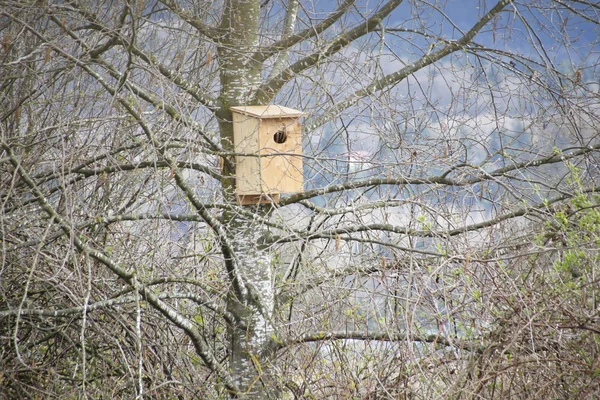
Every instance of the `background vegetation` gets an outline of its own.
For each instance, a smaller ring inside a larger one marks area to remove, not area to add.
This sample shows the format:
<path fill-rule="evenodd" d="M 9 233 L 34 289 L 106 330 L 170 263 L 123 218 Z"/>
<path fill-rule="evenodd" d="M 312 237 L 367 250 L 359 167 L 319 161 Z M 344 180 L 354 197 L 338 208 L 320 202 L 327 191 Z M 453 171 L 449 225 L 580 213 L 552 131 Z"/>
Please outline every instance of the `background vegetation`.
<path fill-rule="evenodd" d="M 0 1 L 0 247 L 0 392 L 4 398 L 353 398 L 357 399 L 510 398 L 595 398 L 600 392 L 600 309 L 598 305 L 600 218 L 598 187 L 600 104 L 599 5 L 586 0 L 460 1 L 316 2 L 300 0 Z M 235 200 L 235 169 L 230 106 L 279 104 L 307 112 L 303 127 L 304 192 L 284 195 L 278 204 L 239 206 Z"/>

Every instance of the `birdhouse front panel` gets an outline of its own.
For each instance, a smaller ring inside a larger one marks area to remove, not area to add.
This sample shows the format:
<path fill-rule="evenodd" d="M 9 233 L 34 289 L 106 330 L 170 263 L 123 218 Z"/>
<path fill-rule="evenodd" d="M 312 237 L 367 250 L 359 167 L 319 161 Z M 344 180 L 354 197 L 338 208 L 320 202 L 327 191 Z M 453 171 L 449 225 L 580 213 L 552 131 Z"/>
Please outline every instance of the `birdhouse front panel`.
<path fill-rule="evenodd" d="M 274 195 L 281 193 L 289 193 L 303 191 L 301 123 L 299 119 L 305 113 L 282 106 L 248 106 L 246 107 L 232 107 L 234 135 L 234 147 L 237 154 L 236 159 L 236 192 L 238 199 L 251 196 Z M 279 196 L 269 196 L 273 199 Z"/>
<path fill-rule="evenodd" d="M 281 120 L 277 119 L 267 119 L 260 121 L 259 137 L 261 170 L 261 186 L 263 193 L 281 193 L 298 192 L 303 190 L 302 142 L 300 121 L 290 119 Z"/>

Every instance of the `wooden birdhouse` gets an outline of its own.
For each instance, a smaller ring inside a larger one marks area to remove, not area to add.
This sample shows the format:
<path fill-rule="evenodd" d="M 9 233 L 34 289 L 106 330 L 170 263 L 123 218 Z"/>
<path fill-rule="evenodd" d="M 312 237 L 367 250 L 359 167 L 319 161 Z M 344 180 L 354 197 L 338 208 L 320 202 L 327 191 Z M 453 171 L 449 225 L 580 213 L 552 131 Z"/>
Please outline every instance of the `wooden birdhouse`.
<path fill-rule="evenodd" d="M 268 106 L 247 106 L 231 107 L 233 119 L 234 146 L 236 154 L 236 194 L 239 204 L 253 204 L 278 202 L 280 193 L 302 192 L 303 186 L 302 145 L 300 118 L 306 114 L 287 107 L 274 105 Z"/>

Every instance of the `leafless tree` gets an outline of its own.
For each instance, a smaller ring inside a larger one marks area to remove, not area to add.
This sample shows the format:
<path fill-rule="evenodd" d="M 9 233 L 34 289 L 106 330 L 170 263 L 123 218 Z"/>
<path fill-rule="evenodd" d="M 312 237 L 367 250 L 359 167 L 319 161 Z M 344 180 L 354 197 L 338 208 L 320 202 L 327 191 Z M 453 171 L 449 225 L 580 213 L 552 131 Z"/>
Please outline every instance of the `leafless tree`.
<path fill-rule="evenodd" d="M 600 95 L 600 7 L 594 0 L 431 2 L 415 0 L 313 2 L 294 0 L 146 0 L 106 1 L 0 0 L 0 180 L 2 262 L 0 266 L 0 392 L 7 398 L 416 398 L 593 398 L 600 393 L 599 211 Z M 279 104 L 306 112 L 303 124 L 304 191 L 281 196 L 279 203 L 239 206 L 235 196 L 235 155 L 231 106 Z"/>

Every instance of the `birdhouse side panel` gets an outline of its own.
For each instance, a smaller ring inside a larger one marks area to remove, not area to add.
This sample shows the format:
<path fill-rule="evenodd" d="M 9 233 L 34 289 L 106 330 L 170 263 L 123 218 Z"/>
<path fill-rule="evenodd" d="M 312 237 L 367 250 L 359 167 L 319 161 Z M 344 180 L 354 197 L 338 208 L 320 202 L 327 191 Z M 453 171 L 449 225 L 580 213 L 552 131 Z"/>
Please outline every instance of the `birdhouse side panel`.
<path fill-rule="evenodd" d="M 261 158 L 261 184 L 263 193 L 288 193 L 299 192 L 303 190 L 302 140 L 300 122 L 295 119 L 270 119 L 260 121 L 260 137 L 259 142 Z"/>
<path fill-rule="evenodd" d="M 259 142 L 259 121 L 255 118 L 245 115 L 233 113 L 234 137 L 234 147 L 236 154 L 246 154 L 235 156 L 236 168 L 236 192 L 239 194 L 257 194 L 262 193 L 261 170 L 260 159 L 258 158 Z"/>

